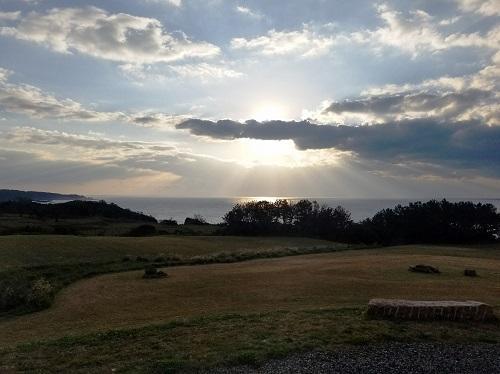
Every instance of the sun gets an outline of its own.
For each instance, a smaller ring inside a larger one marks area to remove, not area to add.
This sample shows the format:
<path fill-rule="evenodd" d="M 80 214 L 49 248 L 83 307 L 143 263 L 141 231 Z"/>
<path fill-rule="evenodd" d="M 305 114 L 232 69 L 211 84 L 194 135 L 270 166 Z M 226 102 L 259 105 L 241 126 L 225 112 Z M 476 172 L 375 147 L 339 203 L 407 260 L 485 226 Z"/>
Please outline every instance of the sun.
<path fill-rule="evenodd" d="M 276 103 L 266 103 L 264 104 L 258 105 L 252 113 L 250 117 L 258 121 L 281 120 L 287 119 L 289 114 L 287 108 L 283 105 Z"/>

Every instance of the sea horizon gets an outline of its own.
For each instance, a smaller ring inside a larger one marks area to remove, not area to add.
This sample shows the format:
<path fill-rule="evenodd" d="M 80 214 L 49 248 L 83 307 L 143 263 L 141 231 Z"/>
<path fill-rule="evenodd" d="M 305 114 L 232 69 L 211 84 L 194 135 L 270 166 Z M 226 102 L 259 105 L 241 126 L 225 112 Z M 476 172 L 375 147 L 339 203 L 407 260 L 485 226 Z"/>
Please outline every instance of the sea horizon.
<path fill-rule="evenodd" d="M 500 198 L 466 197 L 446 197 L 392 198 L 371 198 L 363 197 L 359 198 L 347 197 L 305 197 L 261 196 L 219 197 L 165 197 L 143 196 L 95 195 L 88 198 L 115 203 L 124 208 L 150 215 L 159 220 L 168 219 L 173 219 L 180 223 L 184 222 L 185 218 L 200 214 L 207 222 L 215 224 L 222 222 L 222 218 L 235 204 L 247 201 L 265 200 L 272 201 L 283 199 L 294 201 L 305 199 L 316 201 L 321 205 L 335 207 L 340 205 L 349 211 L 353 220 L 358 221 L 371 217 L 380 210 L 393 207 L 399 204 L 406 205 L 412 202 L 446 199 L 451 202 L 466 201 L 471 201 L 475 203 L 491 203 L 500 211 Z"/>

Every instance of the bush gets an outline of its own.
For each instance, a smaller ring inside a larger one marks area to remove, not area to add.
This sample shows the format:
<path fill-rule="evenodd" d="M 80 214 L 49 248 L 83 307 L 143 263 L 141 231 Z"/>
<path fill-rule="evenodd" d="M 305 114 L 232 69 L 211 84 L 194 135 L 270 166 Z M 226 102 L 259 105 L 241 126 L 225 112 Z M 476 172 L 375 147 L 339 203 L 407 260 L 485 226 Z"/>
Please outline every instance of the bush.
<path fill-rule="evenodd" d="M 6 311 L 22 303 L 23 299 L 22 294 L 18 292 L 13 285 L 2 283 L 0 286 L 0 311 Z"/>
<path fill-rule="evenodd" d="M 175 220 L 171 219 L 166 219 L 161 221 L 160 220 L 160 224 L 168 226 L 177 226 L 178 224 L 179 223 Z"/>
<path fill-rule="evenodd" d="M 44 308 L 49 306 L 52 302 L 54 294 L 54 289 L 51 284 L 45 278 L 40 278 L 32 284 L 31 289 L 27 296 L 27 304 L 35 308 Z"/>
<path fill-rule="evenodd" d="M 194 215 L 194 217 L 193 218 L 187 217 L 184 222 L 184 225 L 208 225 L 207 221 L 200 215 Z"/>
<path fill-rule="evenodd" d="M 3 274 L 4 278 L 0 281 L 0 312 L 5 312 L 13 309 L 20 308 L 31 310 L 38 310 L 47 307 L 52 303 L 55 292 L 55 290 L 51 283 L 42 277 L 39 278 L 34 281 L 30 281 L 31 275 L 23 272 Z"/>

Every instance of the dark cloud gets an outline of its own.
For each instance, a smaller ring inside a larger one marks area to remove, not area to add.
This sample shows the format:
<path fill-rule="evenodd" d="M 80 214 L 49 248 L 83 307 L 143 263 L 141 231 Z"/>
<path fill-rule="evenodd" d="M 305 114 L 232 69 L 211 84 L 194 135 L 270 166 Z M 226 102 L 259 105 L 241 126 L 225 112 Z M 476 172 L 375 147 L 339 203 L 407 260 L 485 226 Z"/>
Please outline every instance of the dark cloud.
<path fill-rule="evenodd" d="M 182 122 L 176 128 L 189 130 L 194 135 L 223 139 L 248 138 L 266 140 L 293 140 L 300 150 L 333 148 L 354 153 L 359 157 L 368 160 L 376 160 L 388 163 L 426 163 L 440 165 L 461 169 L 473 169 L 480 170 L 485 174 L 500 175 L 500 127 L 485 125 L 478 121 L 456 122 L 441 121 L 429 118 L 389 122 L 371 126 L 319 125 L 306 121 L 297 122 L 273 121 L 266 122 L 248 121 L 244 123 L 227 120 L 215 122 L 197 119 L 193 119 Z"/>
<path fill-rule="evenodd" d="M 393 94 L 389 94 L 373 95 L 352 100 L 346 100 L 333 103 L 324 111 L 337 114 L 352 113 L 374 114 L 380 116 L 387 117 L 388 115 L 399 114 L 403 115 L 416 112 L 420 113 L 437 112 L 443 117 L 454 117 L 474 107 L 479 103 L 494 96 L 492 92 L 476 89 L 470 89 L 460 92 L 441 93 L 423 92 L 405 92 Z"/>

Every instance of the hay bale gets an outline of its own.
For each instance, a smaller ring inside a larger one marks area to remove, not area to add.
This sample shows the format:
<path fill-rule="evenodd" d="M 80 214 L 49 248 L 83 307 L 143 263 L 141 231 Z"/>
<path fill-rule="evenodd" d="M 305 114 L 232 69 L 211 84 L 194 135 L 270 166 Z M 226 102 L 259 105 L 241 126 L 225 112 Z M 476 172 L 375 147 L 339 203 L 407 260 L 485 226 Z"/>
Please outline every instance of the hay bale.
<path fill-rule="evenodd" d="M 439 274 L 441 273 L 439 269 L 429 265 L 420 264 L 416 264 L 418 265 L 410 266 L 408 270 L 412 272 L 416 272 L 430 274 Z"/>
<path fill-rule="evenodd" d="M 475 277 L 477 277 L 478 276 L 476 270 L 474 269 L 465 269 L 464 272 L 464 276 Z"/>
<path fill-rule="evenodd" d="M 496 319 L 491 306 L 487 304 L 475 301 L 419 301 L 391 299 L 373 299 L 369 301 L 367 315 L 372 318 L 407 320 L 416 320 L 420 321 L 431 320 L 468 321 L 491 321 Z"/>

